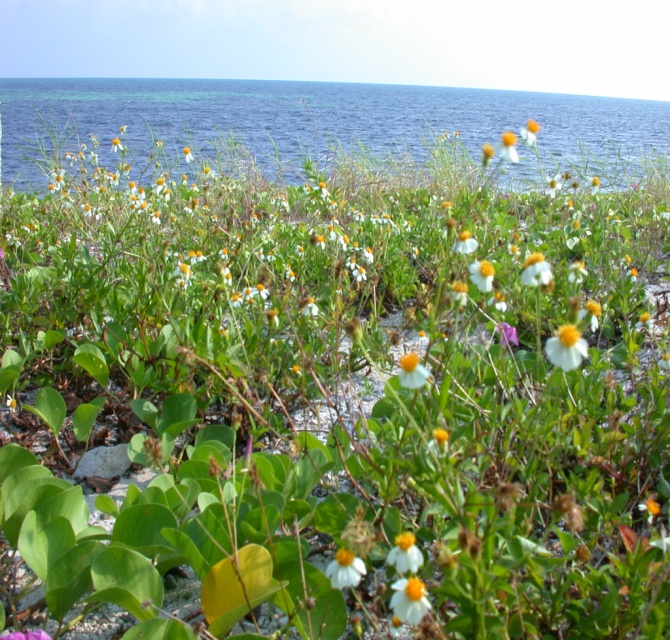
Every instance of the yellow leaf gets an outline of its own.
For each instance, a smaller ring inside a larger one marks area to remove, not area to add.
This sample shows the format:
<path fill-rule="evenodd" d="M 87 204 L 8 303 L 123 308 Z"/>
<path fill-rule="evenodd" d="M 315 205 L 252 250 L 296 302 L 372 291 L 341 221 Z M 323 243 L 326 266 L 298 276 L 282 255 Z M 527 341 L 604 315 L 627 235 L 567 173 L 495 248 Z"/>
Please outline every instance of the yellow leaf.
<path fill-rule="evenodd" d="M 272 578 L 272 559 L 270 553 L 260 545 L 250 544 L 238 550 L 237 554 L 223 560 L 212 567 L 203 582 L 201 593 L 202 608 L 207 622 L 211 624 L 218 618 L 238 608 L 243 609 L 242 616 L 257 605 L 259 597 L 264 600 L 274 582 Z"/>

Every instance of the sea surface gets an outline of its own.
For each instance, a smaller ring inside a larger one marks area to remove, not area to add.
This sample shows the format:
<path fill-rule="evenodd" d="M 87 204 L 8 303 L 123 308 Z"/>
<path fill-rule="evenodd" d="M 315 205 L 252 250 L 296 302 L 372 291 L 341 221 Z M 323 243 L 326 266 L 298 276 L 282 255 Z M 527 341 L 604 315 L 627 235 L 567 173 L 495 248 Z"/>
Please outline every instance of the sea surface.
<path fill-rule="evenodd" d="M 53 147 L 75 152 L 82 143 L 92 150 L 91 135 L 98 136 L 100 164 L 112 171 L 120 159 L 111 152 L 111 142 L 124 124 L 127 128 L 123 141 L 133 167 L 145 165 L 156 140 L 163 140 L 166 156 L 179 160 L 183 146 L 191 146 L 197 159 L 225 158 L 233 140 L 242 145 L 269 179 L 297 183 L 304 181 L 303 160 L 309 156 L 325 169 L 337 147 L 349 153 L 364 148 L 378 158 L 410 156 L 420 162 L 428 156 L 439 135 L 447 133 L 478 160 L 482 143 L 496 143 L 504 130 L 518 131 L 530 117 L 541 124 L 537 156 L 531 149 L 521 149 L 522 163 L 509 169 L 505 179 L 528 184 L 572 167 L 589 176 L 609 173 L 613 181 L 634 183 L 646 162 L 666 163 L 670 154 L 670 102 L 523 92 L 439 87 L 280 81 L 148 79 L 0 79 L 0 109 L 2 120 L 2 185 L 13 185 L 19 191 L 43 191 L 47 183 L 44 159 L 53 158 Z"/>

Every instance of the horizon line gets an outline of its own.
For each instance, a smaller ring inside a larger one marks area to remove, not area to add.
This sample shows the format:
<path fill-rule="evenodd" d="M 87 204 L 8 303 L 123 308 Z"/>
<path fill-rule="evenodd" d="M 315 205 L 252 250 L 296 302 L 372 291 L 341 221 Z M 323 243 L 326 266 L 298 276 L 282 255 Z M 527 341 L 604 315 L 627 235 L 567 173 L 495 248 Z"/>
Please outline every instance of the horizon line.
<path fill-rule="evenodd" d="M 380 86 L 467 90 L 504 92 L 511 93 L 527 93 L 549 95 L 563 95 L 579 97 L 630 100 L 652 102 L 670 103 L 670 100 L 665 100 L 658 98 L 641 98 L 626 96 L 550 91 L 543 91 L 524 89 L 506 89 L 491 87 L 441 85 L 358 81 L 332 80 L 305 80 L 266 78 L 227 78 L 193 77 L 143 76 L 11 76 L 0 78 L 0 82 L 16 80 L 20 81 L 41 80 L 132 80 L 158 81 L 163 80 L 186 81 L 258 82 L 329 84 L 371 85 Z"/>

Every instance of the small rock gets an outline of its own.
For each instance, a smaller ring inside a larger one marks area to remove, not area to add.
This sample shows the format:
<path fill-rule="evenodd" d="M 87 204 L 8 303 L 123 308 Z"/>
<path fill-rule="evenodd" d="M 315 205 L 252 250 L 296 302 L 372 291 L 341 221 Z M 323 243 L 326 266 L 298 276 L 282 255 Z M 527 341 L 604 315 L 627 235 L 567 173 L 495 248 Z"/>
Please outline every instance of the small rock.
<path fill-rule="evenodd" d="M 123 475 L 129 468 L 131 463 L 128 457 L 128 444 L 120 444 L 112 447 L 104 446 L 95 448 L 90 450 L 83 455 L 72 477 L 80 479 L 95 476 L 100 478 L 111 479 Z"/>

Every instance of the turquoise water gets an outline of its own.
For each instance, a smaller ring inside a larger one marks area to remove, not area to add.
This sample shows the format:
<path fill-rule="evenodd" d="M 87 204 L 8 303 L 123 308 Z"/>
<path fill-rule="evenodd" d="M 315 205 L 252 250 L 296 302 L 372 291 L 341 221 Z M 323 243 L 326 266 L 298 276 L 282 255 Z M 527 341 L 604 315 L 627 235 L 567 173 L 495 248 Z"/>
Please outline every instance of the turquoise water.
<path fill-rule="evenodd" d="M 2 151 L 3 182 L 23 189 L 44 187 L 44 177 L 35 163 L 37 143 L 49 150 L 52 144 L 45 132 L 56 132 L 63 150 L 70 150 L 98 135 L 101 165 L 113 167 L 119 158 L 112 154 L 110 140 L 118 134 L 120 125 L 127 125 L 126 143 L 136 161 L 143 162 L 152 148 L 152 137 L 163 139 L 168 156 L 179 158 L 182 146 L 189 145 L 199 154 L 212 158 L 221 147 L 221 140 L 231 135 L 244 144 L 271 179 L 279 173 L 288 181 L 301 181 L 301 162 L 307 150 L 323 164 L 332 145 L 341 144 L 348 151 L 361 143 L 378 156 L 408 153 L 419 160 L 427 156 L 427 143 L 442 133 L 460 131 L 459 141 L 477 159 L 482 143 L 497 141 L 502 130 L 517 131 L 530 117 L 540 122 L 539 159 L 546 172 L 563 171 L 573 162 L 585 172 L 599 173 L 599 162 L 607 162 L 618 174 L 631 173 L 631 181 L 644 157 L 666 158 L 670 152 L 670 103 L 582 96 L 452 88 L 334 83 L 226 80 L 59 79 L 0 79 L 3 130 Z M 511 171 L 508 177 L 532 180 L 540 176 L 533 153 L 525 151 L 522 164 Z"/>

